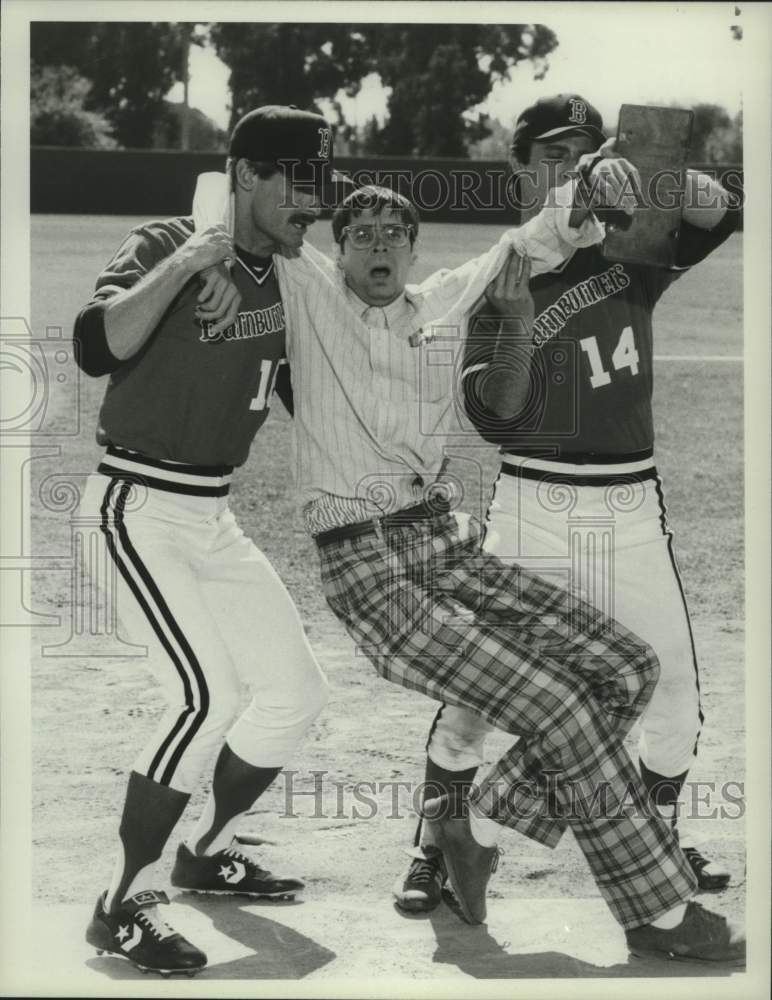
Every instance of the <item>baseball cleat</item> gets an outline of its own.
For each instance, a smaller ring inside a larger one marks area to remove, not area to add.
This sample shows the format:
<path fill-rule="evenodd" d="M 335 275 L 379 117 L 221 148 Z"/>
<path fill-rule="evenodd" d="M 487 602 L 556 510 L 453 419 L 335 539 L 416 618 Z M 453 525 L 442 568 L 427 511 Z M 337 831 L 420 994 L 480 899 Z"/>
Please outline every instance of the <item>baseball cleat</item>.
<path fill-rule="evenodd" d="M 397 880 L 392 889 L 398 909 L 411 913 L 427 913 L 433 911 L 442 900 L 442 888 L 447 875 L 441 852 L 430 846 L 418 849 L 408 869 Z"/>
<path fill-rule="evenodd" d="M 146 890 L 122 901 L 118 908 L 109 912 L 104 909 L 105 892 L 98 898 L 92 918 L 86 930 L 86 941 L 96 949 L 97 955 L 109 954 L 126 959 L 144 973 L 156 973 L 166 977 L 176 973 L 192 976 L 205 967 L 208 957 L 167 924 L 157 912 L 157 904 L 168 904 L 166 893 Z"/>
<path fill-rule="evenodd" d="M 723 890 L 729 884 L 731 876 L 729 872 L 722 868 L 718 863 L 704 857 L 695 847 L 682 847 L 683 852 L 697 880 L 699 890 L 705 892 L 717 892 Z"/>
<path fill-rule="evenodd" d="M 305 886 L 301 880 L 294 878 L 280 878 L 260 867 L 252 860 L 237 849 L 227 848 L 212 855 L 196 856 L 184 844 L 180 844 L 171 877 L 172 885 L 183 890 L 198 893 L 247 896 L 253 898 L 265 898 L 275 900 L 292 900 Z"/>
<path fill-rule="evenodd" d="M 731 923 L 724 917 L 706 909 L 692 899 L 687 905 L 683 922 L 673 929 L 660 929 L 649 924 L 626 931 L 627 944 L 631 953 L 637 956 L 648 956 L 678 960 L 691 960 L 742 964 L 746 960 L 745 936 L 742 930 Z"/>
<path fill-rule="evenodd" d="M 447 872 L 447 880 L 455 896 L 465 920 L 471 924 L 484 923 L 487 914 L 486 901 L 486 888 L 491 875 L 498 866 L 499 848 L 482 846 L 475 840 L 470 826 L 467 802 L 452 799 L 447 794 L 424 803 L 423 815 L 430 828 L 432 842 L 442 853 Z"/>

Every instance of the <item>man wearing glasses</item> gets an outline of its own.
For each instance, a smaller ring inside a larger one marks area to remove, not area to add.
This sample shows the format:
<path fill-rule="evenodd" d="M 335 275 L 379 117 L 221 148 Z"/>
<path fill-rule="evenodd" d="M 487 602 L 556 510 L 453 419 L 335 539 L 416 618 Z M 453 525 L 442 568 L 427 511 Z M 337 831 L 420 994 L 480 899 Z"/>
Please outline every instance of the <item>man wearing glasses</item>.
<path fill-rule="evenodd" d="M 657 657 L 636 635 L 559 588 L 482 550 L 480 523 L 455 511 L 463 492 L 447 468 L 445 445 L 453 410 L 454 365 L 426 364 L 426 343 L 447 337 L 461 344 L 467 323 L 484 296 L 502 321 L 498 346 L 504 353 L 530 323 L 529 274 L 549 272 L 577 248 L 598 242 L 603 234 L 591 212 L 574 206 L 576 184 L 570 180 L 536 218 L 506 233 L 491 251 L 453 271 L 441 271 L 417 286 L 406 285 L 419 226 L 416 209 L 403 197 L 385 188 L 365 187 L 348 196 L 333 216 L 336 262 L 306 245 L 296 259 L 276 261 L 287 314 L 288 350 L 294 394 L 297 478 L 307 528 L 318 546 L 323 590 L 330 607 L 382 677 L 441 702 L 467 708 L 501 730 L 521 736 L 473 791 L 455 789 L 423 803 L 425 816 L 465 919 L 472 924 L 486 920 L 486 886 L 498 858 L 497 831 L 501 824 L 552 847 L 569 824 L 603 896 L 634 949 L 642 937 L 658 957 L 741 960 L 745 939 L 721 917 L 690 902 L 697 882 L 669 824 L 645 808 L 646 793 L 622 740 L 651 697 L 658 677 Z M 528 363 L 505 370 L 510 392 L 523 391 Z M 661 921 L 688 905 L 689 918 L 681 929 L 660 929 Z M 592 804 L 602 789 L 605 808 L 600 816 Z M 554 788 L 544 784 L 548 774 L 561 776 Z M 623 808 L 632 791 L 637 809 Z M 616 198 L 612 176 L 606 196 Z M 616 170 L 635 169 L 618 159 Z"/>

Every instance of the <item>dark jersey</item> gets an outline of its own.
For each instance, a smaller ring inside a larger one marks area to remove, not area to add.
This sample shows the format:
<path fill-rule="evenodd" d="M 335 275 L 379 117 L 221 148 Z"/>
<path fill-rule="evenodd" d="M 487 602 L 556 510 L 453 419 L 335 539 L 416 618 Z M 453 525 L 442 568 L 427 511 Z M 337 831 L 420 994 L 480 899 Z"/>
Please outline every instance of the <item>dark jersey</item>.
<path fill-rule="evenodd" d="M 260 259 L 238 249 L 231 275 L 242 297 L 236 322 L 220 334 L 211 333 L 211 324 L 202 324 L 193 315 L 201 282 L 194 276 L 175 297 L 156 328 L 140 351 L 125 362 L 103 363 L 102 370 L 112 370 L 101 410 L 98 440 L 140 452 L 149 457 L 205 466 L 240 465 L 246 460 L 252 440 L 265 419 L 280 367 L 286 368 L 284 312 L 272 258 Z M 75 337 L 82 366 L 89 371 L 88 357 L 102 359 L 110 353 L 100 340 L 100 324 L 93 322 L 94 306 L 133 285 L 193 234 L 193 221 L 189 217 L 148 223 L 133 229 L 97 281 L 95 296 L 76 321 Z"/>
<path fill-rule="evenodd" d="M 489 320 L 473 323 L 466 349 L 463 384 L 467 411 L 482 436 L 501 445 L 504 450 L 573 461 L 588 455 L 622 458 L 651 450 L 654 437 L 652 416 L 653 366 L 652 312 L 663 291 L 692 264 L 702 259 L 730 234 L 732 227 L 728 222 L 708 232 L 683 224 L 678 268 L 669 270 L 612 262 L 604 258 L 598 246 L 580 249 L 558 270 L 534 277 L 529 284 L 535 307 L 533 331 L 534 352 L 529 395 L 518 416 L 504 422 L 481 407 L 480 385 L 492 358 L 495 341 Z"/>

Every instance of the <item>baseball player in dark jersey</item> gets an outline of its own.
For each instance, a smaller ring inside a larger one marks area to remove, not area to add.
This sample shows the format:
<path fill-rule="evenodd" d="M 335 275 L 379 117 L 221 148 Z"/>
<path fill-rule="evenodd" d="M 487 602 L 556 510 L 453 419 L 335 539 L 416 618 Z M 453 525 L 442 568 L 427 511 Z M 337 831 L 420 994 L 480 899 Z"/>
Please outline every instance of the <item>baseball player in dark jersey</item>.
<path fill-rule="evenodd" d="M 660 661 L 660 680 L 641 721 L 639 770 L 654 805 L 675 824 L 679 794 L 694 756 L 703 719 L 693 639 L 653 453 L 652 388 L 652 310 L 669 285 L 723 242 L 735 228 L 737 212 L 727 207 L 727 194 L 710 178 L 689 172 L 676 268 L 669 270 L 610 262 L 596 245 L 579 249 L 559 268 L 523 281 L 523 314 L 532 324 L 532 336 L 513 355 L 496 358 L 497 323 L 476 322 L 467 344 L 462 376 L 466 410 L 482 437 L 501 446 L 502 463 L 487 517 L 484 549 L 560 585 L 567 585 L 650 643 Z M 524 220 L 539 211 L 554 187 L 589 159 L 600 174 L 618 171 L 611 143 L 607 143 L 600 114 L 580 95 L 558 95 L 527 108 L 518 119 L 511 149 Z M 492 728 L 479 716 L 448 704 L 437 711 L 427 745 L 427 783 L 441 788 L 471 784 L 483 759 L 485 733 Z M 423 848 L 394 888 L 398 904 L 407 910 L 429 911 L 439 903 L 443 876 L 442 857 L 425 842 Z M 691 846 L 684 849 L 701 890 L 718 890 L 727 885 L 730 875 Z"/>
<path fill-rule="evenodd" d="M 167 709 L 131 771 L 119 832 L 118 854 L 110 886 L 99 897 L 86 937 L 97 949 L 125 957 L 144 970 L 193 973 L 205 965 L 207 956 L 161 919 L 157 905 L 168 901 L 157 887 L 154 867 L 204 769 L 217 754 L 210 797 L 187 843 L 179 845 L 171 882 L 183 890 L 290 899 L 304 883 L 271 874 L 233 845 L 236 822 L 273 781 L 325 704 L 327 688 L 292 600 L 265 556 L 241 531 L 227 505 L 233 469 L 245 463 L 252 440 L 267 417 L 274 389 L 291 405 L 286 369 L 284 309 L 274 268 L 274 254 L 295 254 L 319 212 L 318 187 L 330 180 L 330 128 L 323 116 L 275 105 L 252 111 L 237 123 L 230 140 L 228 166 L 234 189 L 234 235 L 220 224 L 195 233 L 192 218 L 174 218 L 134 227 L 98 279 L 94 295 L 75 320 L 75 338 L 80 366 L 90 375 L 110 374 L 100 414 L 98 441 L 107 447 L 97 472 L 90 477 L 83 506 L 93 517 L 116 568 L 118 611 L 128 639 L 148 647 L 148 663 L 167 698 Z M 244 712 L 239 710 L 242 680 L 250 686 L 252 698 Z M 212 268 L 230 260 L 230 281 L 223 283 Z"/>

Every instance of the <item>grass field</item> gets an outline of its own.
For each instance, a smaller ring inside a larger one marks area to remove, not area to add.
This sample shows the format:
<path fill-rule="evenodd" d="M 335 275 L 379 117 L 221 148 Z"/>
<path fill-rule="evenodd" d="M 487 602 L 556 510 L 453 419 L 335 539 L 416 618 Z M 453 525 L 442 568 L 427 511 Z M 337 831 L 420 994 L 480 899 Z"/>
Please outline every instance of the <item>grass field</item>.
<path fill-rule="evenodd" d="M 742 237 L 737 235 L 667 292 L 655 317 L 655 413 L 658 466 L 664 479 L 676 544 L 703 664 L 703 686 L 708 724 L 693 777 L 717 781 L 743 779 L 743 455 L 742 314 Z M 36 895 L 44 902 L 90 901 L 109 873 L 111 844 L 126 773 L 142 735 L 150 730 L 161 703 L 139 662 L 65 660 L 37 655 L 33 673 L 33 775 Z M 315 549 L 304 533 L 294 499 L 289 458 L 291 422 L 278 404 L 235 480 L 232 505 L 241 524 L 270 558 L 295 598 L 332 687 L 331 705 L 315 727 L 297 765 L 299 771 L 326 768 L 328 777 L 345 785 L 384 777 L 419 781 L 425 731 L 433 713 L 431 704 L 384 683 L 357 656 L 320 596 Z M 409 823 L 323 821 L 311 815 L 311 802 L 303 802 L 299 824 L 281 823 L 282 790 L 272 788 L 253 813 L 263 833 L 282 843 L 277 863 L 305 874 L 313 891 L 360 893 L 376 906 L 388 905 L 391 881 L 405 860 L 400 851 L 413 834 Z M 42 338 L 47 327 L 70 329 L 77 310 L 90 295 L 95 276 L 137 218 L 42 216 L 32 219 L 33 331 Z M 513 863 L 501 865 L 492 896 L 594 897 L 596 890 L 574 845 L 553 853 L 519 839 Z M 34 499 L 34 554 L 48 558 L 48 569 L 33 575 L 33 609 L 62 616 L 61 626 L 37 630 L 34 644 L 62 642 L 67 633 L 70 598 L 68 515 L 42 508 Z M 80 379 L 79 433 L 59 441 L 60 453 L 31 464 L 33 499 L 46 478 L 57 473 L 86 476 L 95 466 L 100 452 L 92 437 L 104 381 Z M 488 246 L 500 233 L 498 227 L 423 225 L 415 278 L 459 263 Z M 700 828 L 701 839 L 729 863 L 742 883 L 743 824 L 725 821 Z M 476 461 L 482 470 L 479 496 L 469 498 L 471 508 L 484 509 L 497 466 L 493 447 L 467 441 L 451 452 Z M 72 411 L 73 369 L 66 390 L 53 394 L 48 417 L 51 427 L 64 426 Z M 323 249 L 329 242 L 326 222 L 311 230 L 311 242 Z M 744 905 L 741 883 L 726 897 L 738 916 Z M 191 818 L 202 800 L 199 792 L 192 805 Z"/>

